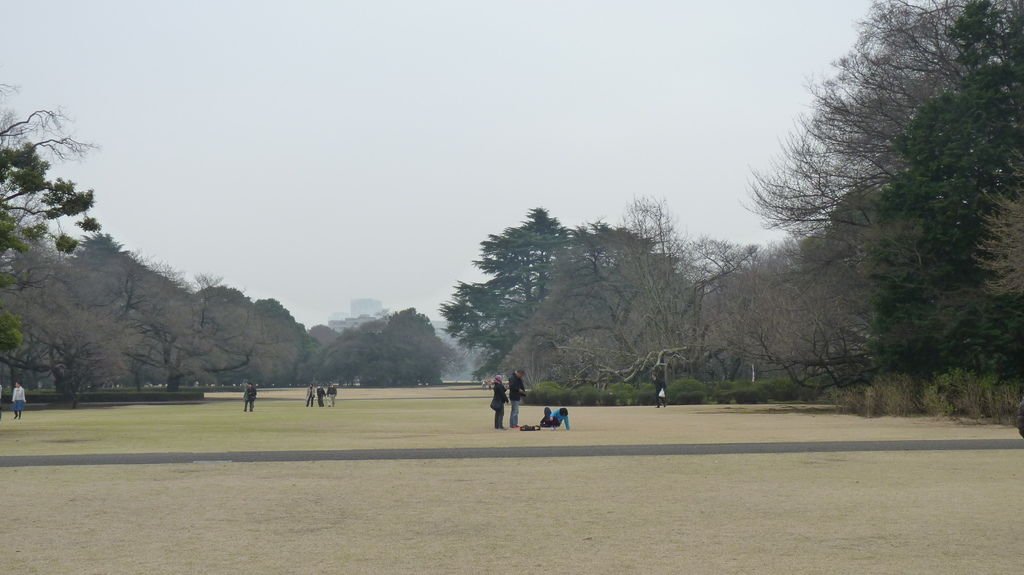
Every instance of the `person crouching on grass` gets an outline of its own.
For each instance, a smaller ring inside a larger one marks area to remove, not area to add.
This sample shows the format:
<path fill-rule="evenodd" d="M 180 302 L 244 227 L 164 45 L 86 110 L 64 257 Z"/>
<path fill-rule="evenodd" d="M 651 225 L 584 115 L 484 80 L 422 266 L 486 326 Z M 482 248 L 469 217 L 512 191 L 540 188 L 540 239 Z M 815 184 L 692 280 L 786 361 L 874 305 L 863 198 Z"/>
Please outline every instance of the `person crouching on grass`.
<path fill-rule="evenodd" d="M 549 428 L 556 431 L 563 423 L 566 431 L 571 430 L 569 417 L 567 408 L 563 407 L 554 412 L 548 407 L 544 407 L 544 415 L 540 423 L 540 428 Z"/>

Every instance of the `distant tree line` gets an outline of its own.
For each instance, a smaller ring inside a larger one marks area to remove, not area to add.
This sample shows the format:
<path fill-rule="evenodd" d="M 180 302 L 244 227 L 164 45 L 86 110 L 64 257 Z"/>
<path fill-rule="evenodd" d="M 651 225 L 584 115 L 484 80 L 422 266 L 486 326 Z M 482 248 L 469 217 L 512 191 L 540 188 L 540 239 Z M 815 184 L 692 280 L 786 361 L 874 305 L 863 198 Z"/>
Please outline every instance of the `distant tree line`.
<path fill-rule="evenodd" d="M 752 189 L 753 206 L 769 225 L 789 232 L 789 239 L 770 246 L 745 246 L 710 238 L 688 238 L 676 231 L 666 202 L 642 198 L 632 204 L 618 223 L 596 222 L 568 230 L 543 209 L 532 210 L 522 224 L 485 239 L 477 265 L 490 278 L 482 283 L 460 283 L 443 311 L 459 341 L 485 351 L 481 374 L 522 365 L 536 378 L 603 387 L 612 383 L 642 383 L 655 363 L 668 363 L 674 375 L 707 381 L 781 374 L 804 385 L 841 386 L 878 382 L 899 373 L 924 381 L 953 371 L 993 377 L 987 381 L 1016 382 L 1024 375 L 1024 218 L 1021 162 L 1024 152 L 1024 7 L 1013 0 L 883 0 L 874 4 L 850 53 L 835 62 L 833 73 L 812 86 L 813 104 L 770 168 L 755 174 Z"/>
<path fill-rule="evenodd" d="M 82 156 L 90 147 L 63 134 L 64 117 L 58 112 L 40 109 L 22 117 L 0 106 L 0 363 L 6 368 L 0 379 L 53 387 L 65 397 L 74 401 L 81 392 L 102 388 L 158 385 L 172 392 L 189 385 L 237 385 L 248 380 L 263 386 L 305 385 L 315 381 L 385 385 L 412 385 L 438 382 L 453 358 L 451 349 L 442 343 L 425 317 L 412 310 L 403 311 L 338 337 L 318 329 L 309 334 L 276 299 L 252 299 L 213 276 L 201 275 L 190 281 L 174 270 L 127 250 L 111 236 L 100 233 L 99 223 L 87 214 L 94 202 L 93 191 L 79 191 L 73 182 L 49 176 L 50 160 Z M 71 221 L 87 234 L 82 240 L 51 230 Z M 0 84 L 0 105 L 11 89 Z"/>

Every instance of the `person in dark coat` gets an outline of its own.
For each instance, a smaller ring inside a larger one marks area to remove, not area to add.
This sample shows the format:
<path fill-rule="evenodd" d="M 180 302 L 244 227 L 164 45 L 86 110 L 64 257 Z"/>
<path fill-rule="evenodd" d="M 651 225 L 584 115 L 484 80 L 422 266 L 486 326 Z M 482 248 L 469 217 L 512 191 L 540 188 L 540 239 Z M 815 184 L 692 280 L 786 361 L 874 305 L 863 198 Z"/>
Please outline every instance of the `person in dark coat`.
<path fill-rule="evenodd" d="M 311 383 L 307 389 L 306 407 L 312 407 L 316 396 L 315 386 Z"/>
<path fill-rule="evenodd" d="M 254 408 L 254 403 L 257 395 L 257 391 L 253 383 L 248 383 L 244 392 L 244 397 L 245 403 L 243 409 L 244 413 L 245 411 L 252 412 Z"/>
<path fill-rule="evenodd" d="M 506 389 L 503 382 L 502 377 L 499 375 L 494 378 L 493 390 L 494 394 L 490 406 L 495 413 L 494 422 L 494 428 L 497 430 L 504 430 L 503 421 L 504 405 L 510 401 L 506 395 Z"/>
<path fill-rule="evenodd" d="M 511 409 L 510 414 L 510 428 L 515 429 L 519 429 L 519 415 L 520 405 L 526 394 L 525 384 L 523 378 L 525 374 L 524 370 L 519 369 L 514 371 L 509 380 L 508 390 Z"/>
<path fill-rule="evenodd" d="M 325 407 L 324 399 L 326 395 L 326 391 L 322 384 L 317 387 L 316 392 L 317 402 L 319 407 Z"/>
<path fill-rule="evenodd" d="M 335 402 L 337 395 L 337 388 L 335 384 L 331 384 L 328 388 L 326 393 L 328 398 L 330 407 L 335 407 Z"/>
<path fill-rule="evenodd" d="M 652 379 L 656 387 L 656 408 L 667 407 L 667 395 L 666 374 L 665 365 L 659 364 L 652 369 Z"/>

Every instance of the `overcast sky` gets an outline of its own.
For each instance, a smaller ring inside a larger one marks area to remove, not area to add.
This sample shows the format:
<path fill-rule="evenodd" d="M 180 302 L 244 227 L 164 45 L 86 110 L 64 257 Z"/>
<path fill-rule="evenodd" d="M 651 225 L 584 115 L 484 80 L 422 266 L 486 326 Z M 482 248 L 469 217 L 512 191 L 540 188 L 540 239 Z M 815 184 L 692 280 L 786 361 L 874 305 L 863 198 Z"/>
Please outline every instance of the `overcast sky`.
<path fill-rule="evenodd" d="M 479 281 L 471 263 L 486 235 L 520 223 L 529 209 L 542 205 L 568 226 L 601 219 L 615 223 L 635 196 L 665 199 L 686 232 L 758 244 L 780 237 L 746 209 L 751 170 L 766 167 L 809 100 L 805 86 L 852 46 L 870 0 L 595 1 L 530 0 L 253 2 L 123 2 L 22 0 L 5 3 L 0 55 L 0 83 L 17 85 L 21 91 L 5 104 L 18 111 L 60 107 L 74 119 L 73 134 L 100 147 L 80 163 L 56 165 L 51 172 L 97 191 L 95 217 L 125 247 L 190 274 L 213 273 L 254 298 L 276 297 L 307 327 L 324 322 L 332 312 L 347 311 L 352 298 L 373 297 L 394 311 L 412 306 L 436 320 L 456 281 Z"/>

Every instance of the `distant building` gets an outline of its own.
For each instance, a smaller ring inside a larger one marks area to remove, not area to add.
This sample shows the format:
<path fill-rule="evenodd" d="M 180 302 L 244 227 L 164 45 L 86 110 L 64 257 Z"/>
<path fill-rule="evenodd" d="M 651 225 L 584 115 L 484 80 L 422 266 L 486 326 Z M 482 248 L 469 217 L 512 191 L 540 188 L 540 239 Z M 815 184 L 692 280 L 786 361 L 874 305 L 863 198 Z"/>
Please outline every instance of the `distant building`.
<path fill-rule="evenodd" d="M 381 318 L 377 316 L 361 315 L 361 316 L 335 320 L 333 319 L 328 321 L 328 327 L 333 330 L 340 333 L 349 329 L 357 328 L 362 325 Z"/>
<path fill-rule="evenodd" d="M 371 316 L 380 316 L 384 311 L 382 304 L 379 300 L 368 298 L 354 299 L 350 301 L 350 317 Z"/>
<path fill-rule="evenodd" d="M 369 322 L 383 317 L 387 312 L 379 300 L 369 298 L 351 299 L 350 306 L 350 313 L 342 312 L 338 312 L 331 315 L 327 324 L 329 328 L 339 333 L 349 329 L 353 329 Z"/>

